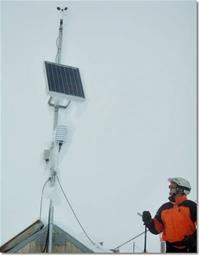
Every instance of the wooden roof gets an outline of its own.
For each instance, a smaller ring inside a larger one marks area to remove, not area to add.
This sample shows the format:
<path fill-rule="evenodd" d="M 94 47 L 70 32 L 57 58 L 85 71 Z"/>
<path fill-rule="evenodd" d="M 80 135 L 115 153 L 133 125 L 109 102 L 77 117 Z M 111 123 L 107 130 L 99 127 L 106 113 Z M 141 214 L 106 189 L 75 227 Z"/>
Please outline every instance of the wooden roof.
<path fill-rule="evenodd" d="M 40 220 L 38 220 L 17 235 L 0 247 L 0 252 L 9 253 L 38 253 L 45 252 L 45 249 L 47 242 L 48 225 L 44 226 L 43 222 Z M 56 225 L 53 225 L 53 253 L 85 253 L 104 252 L 95 249 L 94 247 L 85 244 L 78 239 L 68 233 Z"/>
<path fill-rule="evenodd" d="M 11 249 L 15 247 L 23 241 L 29 237 L 36 233 L 44 227 L 44 225 L 42 221 L 40 220 L 38 220 L 36 221 L 21 232 L 10 240 L 4 244 L 0 247 L 0 252 L 7 252 L 11 250 Z"/>

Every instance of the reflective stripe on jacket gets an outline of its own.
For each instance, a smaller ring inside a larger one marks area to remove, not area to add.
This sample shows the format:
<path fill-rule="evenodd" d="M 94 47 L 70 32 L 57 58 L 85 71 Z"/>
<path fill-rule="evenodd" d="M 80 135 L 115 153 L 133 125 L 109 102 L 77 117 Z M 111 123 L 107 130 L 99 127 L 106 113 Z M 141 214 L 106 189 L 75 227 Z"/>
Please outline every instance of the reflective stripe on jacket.
<path fill-rule="evenodd" d="M 197 210 L 197 206 L 195 202 L 188 200 L 186 196 L 185 195 L 181 195 L 176 197 L 176 201 L 175 203 L 169 202 L 162 205 L 157 212 L 153 220 L 153 222 L 156 232 L 159 233 L 163 232 L 162 235 L 162 239 L 171 243 L 181 241 L 183 240 L 185 236 L 192 235 L 196 229 Z"/>

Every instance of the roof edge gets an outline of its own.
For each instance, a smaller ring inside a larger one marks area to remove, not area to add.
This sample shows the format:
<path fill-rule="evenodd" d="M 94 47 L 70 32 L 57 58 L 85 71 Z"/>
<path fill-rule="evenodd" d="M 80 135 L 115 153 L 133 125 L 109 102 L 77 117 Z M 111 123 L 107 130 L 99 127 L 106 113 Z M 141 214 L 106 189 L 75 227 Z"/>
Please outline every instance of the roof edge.
<path fill-rule="evenodd" d="M 43 222 L 39 219 L 25 229 L 11 239 L 0 247 L 0 252 L 6 252 L 10 250 L 16 246 L 20 243 L 26 238 L 31 236 L 43 228 L 44 226 Z"/>

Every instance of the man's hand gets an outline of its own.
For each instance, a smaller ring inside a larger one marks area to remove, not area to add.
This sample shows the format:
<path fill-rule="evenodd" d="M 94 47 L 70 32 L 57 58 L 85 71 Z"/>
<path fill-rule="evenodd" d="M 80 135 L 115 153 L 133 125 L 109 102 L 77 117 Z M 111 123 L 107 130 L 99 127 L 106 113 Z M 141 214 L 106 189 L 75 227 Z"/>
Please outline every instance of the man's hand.
<path fill-rule="evenodd" d="M 149 230 L 152 234 L 156 234 L 160 233 L 156 230 L 154 223 L 154 222 L 149 211 L 144 211 L 142 215 L 142 219 L 144 223 L 144 224 Z"/>
<path fill-rule="evenodd" d="M 142 219 L 144 223 L 144 225 L 146 225 L 148 227 L 152 220 L 151 215 L 149 211 L 143 211 Z"/>

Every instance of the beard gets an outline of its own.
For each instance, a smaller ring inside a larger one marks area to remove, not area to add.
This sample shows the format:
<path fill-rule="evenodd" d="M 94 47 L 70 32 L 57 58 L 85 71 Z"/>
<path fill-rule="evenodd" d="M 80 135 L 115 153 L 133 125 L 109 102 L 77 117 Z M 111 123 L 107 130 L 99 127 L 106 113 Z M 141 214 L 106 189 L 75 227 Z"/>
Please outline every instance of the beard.
<path fill-rule="evenodd" d="M 168 197 L 169 201 L 174 202 L 175 202 L 176 193 L 175 195 L 175 193 L 173 194 Z"/>

